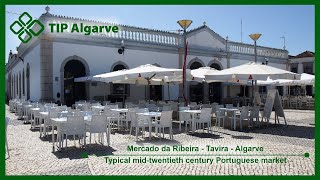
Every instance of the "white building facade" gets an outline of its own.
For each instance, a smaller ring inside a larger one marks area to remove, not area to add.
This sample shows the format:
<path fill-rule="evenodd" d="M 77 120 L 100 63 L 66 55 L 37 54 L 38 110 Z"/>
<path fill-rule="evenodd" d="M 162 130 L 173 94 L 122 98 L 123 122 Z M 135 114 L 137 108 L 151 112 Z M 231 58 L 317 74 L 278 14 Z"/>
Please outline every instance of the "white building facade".
<path fill-rule="evenodd" d="M 151 99 L 160 100 L 178 100 L 181 95 L 181 88 L 177 85 L 169 85 L 170 97 L 167 86 L 151 86 L 150 94 L 146 94 L 146 86 L 106 84 L 94 82 L 80 83 L 72 82 L 75 77 L 94 75 L 122 69 L 127 69 L 146 64 L 153 64 L 168 68 L 182 68 L 184 53 L 183 34 L 122 25 L 116 25 L 120 28 L 118 33 L 95 34 L 87 35 L 72 33 L 51 33 L 47 26 L 43 33 L 26 44 L 21 43 L 17 49 L 18 54 L 10 54 L 6 68 L 6 90 L 7 98 L 22 98 L 34 101 L 44 101 L 61 102 L 69 105 L 75 101 L 83 99 L 90 100 L 100 100 L 107 99 L 115 100 L 124 94 L 128 100 L 138 100 L 150 96 Z M 254 45 L 229 41 L 218 34 L 205 25 L 187 32 L 188 49 L 187 68 L 193 69 L 203 66 L 209 66 L 220 70 L 240 65 L 254 60 Z M 237 86 L 229 88 L 223 83 L 202 84 L 189 82 L 188 94 L 190 101 L 219 102 L 224 98 L 241 95 L 243 87 Z M 268 65 L 283 69 L 288 69 L 288 52 L 284 50 L 257 46 L 258 62 L 268 61 Z M 53 15 L 47 12 L 38 19 L 46 26 L 50 23 L 83 23 L 87 25 L 109 25 L 107 23 L 62 16 Z M 125 45 L 123 54 L 117 53 L 123 39 Z"/>
<path fill-rule="evenodd" d="M 291 72 L 298 73 L 300 74 L 305 73 L 314 75 L 315 73 L 315 57 L 314 52 L 309 51 L 305 51 L 295 56 L 289 56 L 289 68 Z M 298 87 L 294 87 L 290 89 L 290 94 L 295 94 L 295 91 L 306 91 L 305 94 L 308 95 L 313 96 L 314 94 L 314 86 L 309 85 L 304 88 Z M 304 94 L 304 93 L 305 92 L 301 93 Z"/>

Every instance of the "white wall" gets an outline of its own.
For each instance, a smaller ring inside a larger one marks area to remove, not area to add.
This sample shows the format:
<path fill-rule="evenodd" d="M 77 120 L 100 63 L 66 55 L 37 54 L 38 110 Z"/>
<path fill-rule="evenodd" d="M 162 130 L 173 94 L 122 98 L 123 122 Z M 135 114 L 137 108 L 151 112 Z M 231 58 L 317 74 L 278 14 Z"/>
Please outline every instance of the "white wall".
<path fill-rule="evenodd" d="M 189 44 L 191 48 L 193 45 L 198 46 L 214 48 L 218 48 L 225 49 L 225 44 L 220 41 L 210 34 L 209 30 L 204 29 L 204 30 L 187 38 L 188 44 Z"/>
<path fill-rule="evenodd" d="M 118 54 L 118 48 L 105 47 L 89 45 L 71 44 L 67 43 L 55 42 L 53 44 L 53 81 L 55 77 L 59 77 L 59 82 L 54 81 L 53 88 L 53 93 L 54 95 L 61 90 L 60 85 L 60 73 L 61 63 L 67 58 L 71 56 L 76 55 L 84 59 L 88 63 L 90 71 L 90 75 L 94 75 L 103 73 L 110 72 L 111 68 L 115 63 L 120 61 L 126 64 L 129 68 L 133 68 L 145 64 L 151 64 L 156 63 L 163 67 L 178 68 L 178 54 L 174 54 L 151 51 L 134 50 L 130 49 L 125 49 L 124 55 Z M 130 92 L 131 96 L 135 95 L 129 99 L 138 99 L 142 97 L 144 98 L 144 87 L 136 89 L 132 88 L 131 87 Z M 105 93 L 101 88 L 97 87 L 90 87 L 90 98 L 98 94 L 103 95 L 104 93 L 109 94 L 109 89 L 108 87 Z M 170 92 L 171 98 L 178 99 L 178 88 L 174 87 L 171 87 L 172 91 Z M 163 90 L 164 94 L 163 97 L 167 97 L 167 92 Z"/>
<path fill-rule="evenodd" d="M 19 75 L 20 72 L 21 74 L 21 83 L 19 86 L 21 85 L 21 90 L 22 92 L 23 91 L 22 84 L 22 79 L 23 81 L 22 74 L 24 68 L 25 82 L 25 89 L 24 94 L 21 92 L 21 98 L 26 99 L 27 99 L 27 80 L 26 75 L 27 65 L 29 62 L 30 70 L 30 100 L 33 101 L 37 101 L 41 98 L 40 83 L 40 45 L 35 46 L 30 52 L 23 57 L 24 61 L 25 62 L 19 61 L 19 62 L 11 71 L 12 79 L 14 76 L 12 75 Z M 14 92 L 14 97 L 18 98 L 19 96 L 19 92 L 18 94 L 16 90 Z"/>

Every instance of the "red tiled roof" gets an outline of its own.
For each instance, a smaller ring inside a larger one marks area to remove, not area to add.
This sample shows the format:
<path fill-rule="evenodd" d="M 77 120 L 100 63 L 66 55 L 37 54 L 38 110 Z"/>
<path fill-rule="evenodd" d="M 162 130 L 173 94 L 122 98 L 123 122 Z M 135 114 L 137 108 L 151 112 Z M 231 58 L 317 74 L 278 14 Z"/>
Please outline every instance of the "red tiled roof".
<path fill-rule="evenodd" d="M 304 52 L 303 52 L 295 56 L 293 56 L 289 55 L 290 60 L 291 59 L 298 58 L 310 57 L 314 57 L 314 55 L 315 53 L 310 51 L 306 51 Z"/>

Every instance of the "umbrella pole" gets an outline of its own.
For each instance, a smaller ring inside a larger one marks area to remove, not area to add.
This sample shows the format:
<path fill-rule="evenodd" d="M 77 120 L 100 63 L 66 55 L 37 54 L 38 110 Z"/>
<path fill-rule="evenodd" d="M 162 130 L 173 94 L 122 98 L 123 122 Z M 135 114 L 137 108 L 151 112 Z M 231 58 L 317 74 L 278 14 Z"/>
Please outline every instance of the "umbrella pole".
<path fill-rule="evenodd" d="M 147 99 L 147 91 L 146 93 L 147 89 L 147 86 L 145 86 L 145 102 Z"/>
<path fill-rule="evenodd" d="M 168 98 L 170 102 L 170 96 L 169 83 L 167 83 L 168 89 Z"/>
<path fill-rule="evenodd" d="M 244 87 L 244 92 L 243 96 L 245 97 L 243 104 L 243 106 L 246 106 L 247 105 L 246 100 L 246 84 Z"/>
<path fill-rule="evenodd" d="M 291 95 L 290 84 L 289 87 L 289 98 Z"/>
<path fill-rule="evenodd" d="M 104 101 L 106 101 L 105 98 L 106 92 L 105 91 L 107 88 L 104 89 Z M 107 86 L 107 83 L 104 83 L 105 87 Z"/>
<path fill-rule="evenodd" d="M 123 98 L 122 107 L 125 108 L 125 95 L 126 85 L 124 83 L 123 87 L 124 86 Z"/>
<path fill-rule="evenodd" d="M 147 79 L 148 83 L 148 94 L 149 98 L 148 99 L 150 105 L 150 98 L 151 100 L 150 91 L 150 79 L 152 78 L 149 78 Z"/>
<path fill-rule="evenodd" d="M 254 97 L 254 80 L 252 80 L 251 83 L 251 104 L 253 107 L 254 101 L 253 103 Z"/>

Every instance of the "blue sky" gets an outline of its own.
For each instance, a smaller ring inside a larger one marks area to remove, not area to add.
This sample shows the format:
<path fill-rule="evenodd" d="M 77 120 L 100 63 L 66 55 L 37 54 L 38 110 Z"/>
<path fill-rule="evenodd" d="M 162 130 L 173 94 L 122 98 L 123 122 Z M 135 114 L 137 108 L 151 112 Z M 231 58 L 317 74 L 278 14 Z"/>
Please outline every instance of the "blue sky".
<path fill-rule="evenodd" d="M 251 33 L 261 33 L 262 35 L 257 44 L 262 46 L 266 46 L 276 48 L 283 48 L 283 41 L 280 37 L 285 35 L 286 41 L 286 47 L 290 55 L 295 55 L 307 50 L 314 51 L 315 47 L 315 14 L 314 6 L 310 5 L 276 5 L 278 6 L 270 5 L 269 6 L 263 5 L 258 6 L 248 5 L 227 5 L 223 6 L 209 5 L 162 6 L 158 5 L 142 6 L 133 5 L 125 6 L 101 6 L 93 6 L 88 5 L 84 6 L 51 6 L 50 13 L 59 15 L 70 16 L 103 21 L 108 22 L 112 22 L 129 25 L 164 30 L 176 30 L 180 28 L 176 21 L 182 19 L 191 19 L 193 22 L 189 29 L 192 29 L 201 26 L 205 22 L 210 28 L 223 37 L 228 36 L 230 40 L 234 41 L 241 42 L 241 18 L 242 20 L 242 30 L 243 34 L 242 38 L 244 43 L 253 43 L 248 35 Z M 20 43 L 19 39 L 9 30 L 9 26 L 18 18 L 18 14 L 6 13 L 6 61 L 10 49 L 15 50 Z M 38 17 L 45 12 L 45 5 L 29 6 L 22 6 L 6 6 L 6 11 L 20 14 L 26 11 L 34 17 Z"/>

